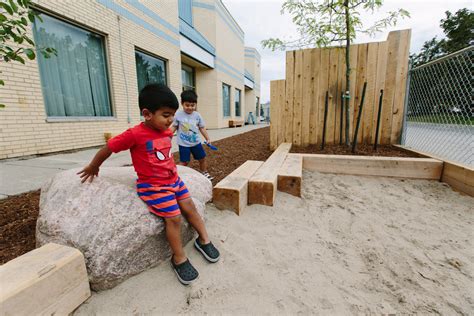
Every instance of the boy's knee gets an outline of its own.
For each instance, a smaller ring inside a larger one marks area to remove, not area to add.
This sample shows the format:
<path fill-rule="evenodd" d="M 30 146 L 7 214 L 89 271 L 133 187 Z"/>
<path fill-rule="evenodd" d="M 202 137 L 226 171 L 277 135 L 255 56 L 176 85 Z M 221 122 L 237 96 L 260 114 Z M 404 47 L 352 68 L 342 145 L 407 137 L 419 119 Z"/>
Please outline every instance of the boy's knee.
<path fill-rule="evenodd" d="M 181 210 L 185 215 L 196 211 L 196 208 L 194 203 L 192 199 L 191 198 L 187 198 L 189 199 L 182 200 L 178 202 Z"/>
<path fill-rule="evenodd" d="M 175 217 L 164 218 L 166 226 L 170 225 L 173 226 L 179 226 L 181 225 L 182 217 L 180 216 L 173 216 Z"/>

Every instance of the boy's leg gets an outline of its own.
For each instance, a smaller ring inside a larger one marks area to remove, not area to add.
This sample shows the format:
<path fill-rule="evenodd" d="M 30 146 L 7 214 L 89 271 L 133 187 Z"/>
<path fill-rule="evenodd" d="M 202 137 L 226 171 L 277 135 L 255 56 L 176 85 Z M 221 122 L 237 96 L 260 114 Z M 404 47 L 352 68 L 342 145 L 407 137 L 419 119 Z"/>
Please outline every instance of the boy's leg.
<path fill-rule="evenodd" d="M 207 166 L 205 161 L 206 153 L 201 143 L 198 144 L 190 148 L 190 150 L 195 160 L 198 160 L 199 162 L 201 172 L 207 172 Z"/>
<path fill-rule="evenodd" d="M 199 160 L 199 165 L 200 169 L 204 174 L 204 172 L 208 172 L 207 167 L 207 165 L 206 158 L 203 158 Z"/>
<path fill-rule="evenodd" d="M 164 218 L 166 230 L 166 236 L 173 254 L 172 260 L 173 260 L 175 264 L 179 264 L 187 260 L 184 250 L 182 246 L 181 235 L 181 216 L 176 216 L 169 218 Z"/>
<path fill-rule="evenodd" d="M 181 211 L 193 228 L 197 231 L 201 243 L 206 244 L 210 242 L 209 238 L 204 222 L 198 212 L 196 208 L 194 203 L 191 198 L 189 198 L 182 200 L 177 200 Z"/>
<path fill-rule="evenodd" d="M 179 147 L 180 165 L 186 166 L 188 165 L 190 161 L 191 151 L 190 147 L 185 147 L 180 145 Z"/>

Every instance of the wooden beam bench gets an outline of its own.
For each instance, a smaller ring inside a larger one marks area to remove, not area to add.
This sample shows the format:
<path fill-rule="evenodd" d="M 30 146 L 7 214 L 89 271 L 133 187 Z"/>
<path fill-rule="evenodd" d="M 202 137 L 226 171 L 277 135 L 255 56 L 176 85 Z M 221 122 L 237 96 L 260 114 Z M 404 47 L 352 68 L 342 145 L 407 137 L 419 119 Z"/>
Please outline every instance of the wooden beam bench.
<path fill-rule="evenodd" d="M 285 160 L 281 166 L 278 175 L 278 184 L 277 182 L 278 191 L 284 192 L 301 198 L 302 173 L 303 161 L 303 156 L 299 155 L 288 154 Z"/>
<path fill-rule="evenodd" d="M 291 143 L 282 143 L 259 169 L 255 173 L 250 179 L 248 184 L 249 188 L 248 196 L 249 194 L 248 203 L 251 204 L 259 204 L 271 206 L 273 205 L 276 193 L 278 173 L 292 145 Z"/>
<path fill-rule="evenodd" d="M 50 243 L 31 251 L 0 266 L 0 314 L 5 315 L 67 315 L 71 313 L 91 295 L 89 285 L 84 258 L 81 252 L 75 248 Z"/>
<path fill-rule="evenodd" d="M 242 127 L 244 125 L 244 121 L 242 120 L 229 120 L 229 127 Z"/>
<path fill-rule="evenodd" d="M 437 159 L 425 158 L 384 157 L 353 156 L 347 155 L 331 155 L 309 154 L 291 154 L 294 155 L 299 155 L 303 157 L 303 168 L 307 170 L 328 173 L 369 176 L 377 176 L 403 178 L 439 180 L 443 167 L 443 162 Z"/>
<path fill-rule="evenodd" d="M 263 163 L 262 161 L 258 161 L 248 160 L 217 184 L 213 189 L 213 202 L 218 209 L 227 209 L 232 210 L 239 215 L 248 203 L 248 180 Z"/>

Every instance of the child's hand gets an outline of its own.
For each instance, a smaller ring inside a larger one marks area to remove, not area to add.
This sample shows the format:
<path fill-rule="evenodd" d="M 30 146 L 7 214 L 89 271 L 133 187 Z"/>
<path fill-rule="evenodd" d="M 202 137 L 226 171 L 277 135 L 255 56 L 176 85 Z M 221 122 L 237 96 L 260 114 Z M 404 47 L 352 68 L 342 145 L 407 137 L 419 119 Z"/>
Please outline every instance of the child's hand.
<path fill-rule="evenodd" d="M 207 144 L 211 144 L 211 142 L 210 138 L 207 138 L 206 140 Z"/>
<path fill-rule="evenodd" d="M 95 176 L 98 176 L 99 171 L 99 167 L 91 165 L 89 165 L 87 166 L 77 173 L 79 175 L 81 179 L 81 183 L 83 183 L 89 179 L 90 184 L 93 180 Z"/>

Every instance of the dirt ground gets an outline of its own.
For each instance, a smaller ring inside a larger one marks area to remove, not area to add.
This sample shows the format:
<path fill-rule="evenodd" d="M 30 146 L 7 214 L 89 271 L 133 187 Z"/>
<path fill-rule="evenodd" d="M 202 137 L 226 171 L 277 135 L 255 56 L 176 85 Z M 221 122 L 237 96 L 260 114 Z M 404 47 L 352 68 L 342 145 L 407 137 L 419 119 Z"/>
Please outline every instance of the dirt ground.
<path fill-rule="evenodd" d="M 354 155 L 367 156 L 377 156 L 400 157 L 423 157 L 415 153 L 409 152 L 391 145 L 378 145 L 375 152 L 372 145 L 357 145 Z M 292 146 L 291 152 L 296 153 L 326 154 L 339 155 L 353 155 L 351 152 L 351 148 L 344 145 L 326 145 L 322 151 L 319 145 L 311 145 L 306 147 L 302 147 Z"/>
<path fill-rule="evenodd" d="M 38 215 L 40 190 L 38 190 L 0 200 L 0 265 L 35 248 L 35 236 L 36 220 Z M 217 141 L 213 144 L 219 148 L 216 152 L 206 148 L 209 171 L 215 178 L 213 182 L 214 185 L 247 160 L 260 160 L 265 161 L 271 154 L 269 147 L 269 128 L 263 128 Z M 391 146 L 380 146 L 378 151 L 374 153 L 371 146 L 359 146 L 356 154 L 363 155 L 398 156 L 404 157 L 413 155 Z M 324 151 L 320 151 L 319 146 L 312 146 L 305 148 L 293 148 L 291 152 L 302 152 L 332 154 L 350 154 L 350 150 L 343 146 L 335 146 L 327 145 Z M 193 161 L 189 166 L 198 169 L 198 163 Z M 175 160 L 178 161 L 179 155 L 175 152 Z"/>

